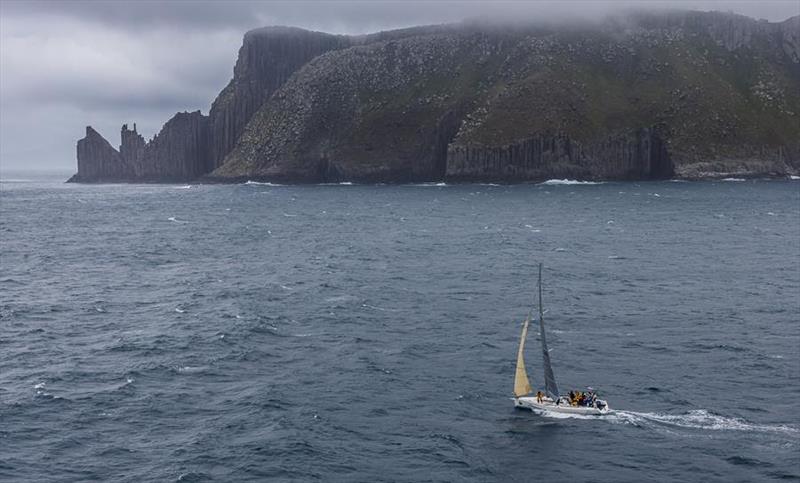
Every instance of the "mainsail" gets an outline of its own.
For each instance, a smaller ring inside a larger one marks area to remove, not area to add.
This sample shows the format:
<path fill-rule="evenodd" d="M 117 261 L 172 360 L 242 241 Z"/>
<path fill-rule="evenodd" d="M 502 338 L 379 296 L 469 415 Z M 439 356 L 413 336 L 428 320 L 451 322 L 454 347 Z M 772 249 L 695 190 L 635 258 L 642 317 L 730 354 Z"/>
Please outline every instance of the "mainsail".
<path fill-rule="evenodd" d="M 525 320 L 522 331 L 518 353 L 514 385 L 514 393 L 515 397 L 525 396 L 531 392 L 531 386 L 527 374 L 525 366 L 523 352 L 529 324 L 530 320 L 530 314 Z"/>
<path fill-rule="evenodd" d="M 559 398 L 559 392 L 552 368 L 548 349 L 546 339 L 543 317 L 542 298 L 542 264 L 539 264 L 539 304 L 540 326 L 540 334 L 542 346 L 545 387 L 547 395 L 555 401 Z M 519 361 L 517 371 L 519 372 Z M 520 348 L 520 358 L 522 353 Z M 527 328 L 527 322 L 525 327 Z"/>

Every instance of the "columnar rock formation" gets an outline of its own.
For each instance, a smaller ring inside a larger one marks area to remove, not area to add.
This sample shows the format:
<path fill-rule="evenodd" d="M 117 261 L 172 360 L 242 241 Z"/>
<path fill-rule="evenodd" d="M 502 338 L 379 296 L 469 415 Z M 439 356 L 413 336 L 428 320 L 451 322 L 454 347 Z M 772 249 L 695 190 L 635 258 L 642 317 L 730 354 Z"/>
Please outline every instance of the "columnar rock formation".
<path fill-rule="evenodd" d="M 98 180 L 109 181 L 126 181 L 134 178 L 135 174 L 133 169 L 124 159 L 117 150 L 112 147 L 99 133 L 89 126 L 86 126 L 86 136 L 77 142 L 77 151 L 78 173 L 72 177 L 69 181 L 82 182 L 89 182 Z"/>
<path fill-rule="evenodd" d="M 726 13 L 671 12 L 628 14 L 590 25 L 573 26 L 462 24 L 412 28 L 364 36 L 340 36 L 283 27 L 259 29 L 246 33 L 232 79 L 213 103 L 208 117 L 198 112 L 178 114 L 147 144 L 136 131 L 123 126 L 119 153 L 91 128 L 79 143 L 77 181 L 136 180 L 146 181 L 266 179 L 288 182 L 355 181 L 485 180 L 522 181 L 561 177 L 592 179 L 648 179 L 740 175 L 786 175 L 800 172 L 800 16 L 775 24 Z"/>

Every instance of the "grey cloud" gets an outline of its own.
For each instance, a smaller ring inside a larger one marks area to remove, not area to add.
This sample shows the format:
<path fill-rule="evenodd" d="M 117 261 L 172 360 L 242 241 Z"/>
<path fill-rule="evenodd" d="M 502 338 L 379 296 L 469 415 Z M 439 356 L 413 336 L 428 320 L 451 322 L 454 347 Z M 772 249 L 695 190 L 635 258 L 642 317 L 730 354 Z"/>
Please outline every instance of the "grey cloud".
<path fill-rule="evenodd" d="M 69 17 L 119 28 L 138 30 L 162 27 L 203 28 L 233 28 L 244 29 L 271 24 L 286 24 L 340 33 L 362 33 L 403 26 L 456 21 L 466 17 L 483 18 L 501 17 L 519 19 L 558 19 L 595 18 L 619 9 L 642 8 L 670 8 L 733 11 L 746 15 L 776 21 L 800 14 L 800 3 L 795 0 L 765 0 L 761 1 L 721 0 L 653 0 L 645 2 L 629 0 L 517 1 L 499 0 L 495 1 L 423 0 L 347 1 L 268 1 L 236 0 L 224 2 L 188 0 L 164 2 L 150 0 L 134 2 L 83 0 L 7 0 L 4 6 L 6 14 L 39 18 L 43 16 Z"/>
<path fill-rule="evenodd" d="M 230 2 L 194 1 L 20 1 L 1 0 L 0 9 L 0 167 L 56 166 L 74 168 L 75 140 L 83 135 L 84 126 L 91 123 L 115 145 L 120 124 L 137 122 L 141 132 L 150 138 L 175 111 L 202 109 L 205 113 L 218 92 L 229 81 L 243 33 L 249 29 L 266 25 L 290 25 L 329 32 L 358 34 L 416 25 L 458 21 L 464 19 L 567 20 L 599 18 L 618 9 L 641 8 L 677 8 L 730 11 L 776 21 L 800 14 L 800 3 L 795 0 L 754 2 L 701 0 L 637 2 L 627 1 L 530 2 L 518 1 L 375 1 L 267 2 L 242 0 Z"/>

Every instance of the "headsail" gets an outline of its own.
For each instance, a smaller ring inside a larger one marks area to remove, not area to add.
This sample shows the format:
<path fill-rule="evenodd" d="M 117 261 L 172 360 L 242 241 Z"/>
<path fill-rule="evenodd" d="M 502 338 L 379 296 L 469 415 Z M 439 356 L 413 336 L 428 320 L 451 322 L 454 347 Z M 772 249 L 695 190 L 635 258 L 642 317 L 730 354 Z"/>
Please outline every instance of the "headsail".
<path fill-rule="evenodd" d="M 531 392 L 531 386 L 527 374 L 525 366 L 523 352 L 529 324 L 530 320 L 530 314 L 525 320 L 522 331 L 518 353 L 514 385 L 514 393 L 515 397 L 525 396 Z"/>
<path fill-rule="evenodd" d="M 551 364 L 546 338 L 543 318 L 542 297 L 542 265 L 540 262 L 539 267 L 539 304 L 540 326 L 540 334 L 542 346 L 545 387 L 547 395 L 555 401 L 559 399 L 559 390 L 556 382 Z"/>

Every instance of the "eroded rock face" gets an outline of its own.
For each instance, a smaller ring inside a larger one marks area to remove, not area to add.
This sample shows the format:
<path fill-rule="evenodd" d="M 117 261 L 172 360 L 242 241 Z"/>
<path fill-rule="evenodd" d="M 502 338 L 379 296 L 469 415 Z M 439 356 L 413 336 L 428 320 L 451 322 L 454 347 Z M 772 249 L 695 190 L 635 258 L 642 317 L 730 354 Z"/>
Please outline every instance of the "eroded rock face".
<path fill-rule="evenodd" d="M 451 145 L 448 154 L 446 179 L 463 181 L 486 180 L 511 181 L 539 180 L 550 178 L 589 179 L 670 179 L 674 174 L 674 168 L 664 143 L 652 129 L 642 129 L 634 132 L 589 143 L 578 142 L 563 134 L 554 136 L 540 136 L 504 146 Z"/>
<path fill-rule="evenodd" d="M 146 143 L 143 138 L 136 130 L 136 126 L 131 130 L 124 124 L 121 130 L 121 143 L 119 151 L 115 149 L 94 129 L 87 127 L 87 136 L 78 141 L 78 173 L 68 181 L 75 182 L 129 181 L 134 182 L 168 182 L 193 180 L 211 171 L 208 126 L 208 117 L 202 115 L 199 110 L 191 113 L 179 113 L 167 122 L 159 133 L 150 141 Z"/>
<path fill-rule="evenodd" d="M 210 159 L 214 168 L 218 167 L 237 141 L 245 126 L 252 116 L 271 95 L 298 69 L 315 57 L 328 51 L 349 47 L 354 41 L 350 37 L 303 30 L 298 28 L 282 27 L 269 27 L 251 31 L 246 34 L 234 69 L 234 77 L 213 103 L 209 114 L 210 120 Z"/>
<path fill-rule="evenodd" d="M 786 50 L 785 24 L 771 24 L 729 14 L 680 12 L 666 15 L 638 14 L 612 25 L 594 25 L 582 29 L 526 28 L 505 29 L 471 25 L 328 52 L 305 65 L 256 112 L 223 165 L 211 174 L 218 179 L 257 178 L 304 182 L 325 181 L 493 180 L 520 181 L 560 177 L 599 179 L 656 179 L 685 174 L 738 171 L 750 167 L 764 174 L 791 174 L 800 169 L 800 160 L 790 146 L 799 138 L 800 68 Z"/>
<path fill-rule="evenodd" d="M 86 126 L 86 137 L 78 141 L 77 146 L 78 173 L 70 178 L 69 182 L 127 181 L 133 179 L 135 175 L 133 169 L 123 158 L 118 151 L 111 146 L 101 135 L 90 126 Z"/>
<path fill-rule="evenodd" d="M 72 180 L 156 181 L 265 179 L 285 182 L 479 180 L 527 181 L 556 177 L 599 179 L 658 179 L 672 176 L 703 177 L 728 173 L 778 175 L 800 173 L 800 89 L 800 16 L 777 24 L 718 12 L 637 13 L 578 28 L 468 23 L 413 28 L 362 36 L 340 36 L 283 27 L 260 28 L 246 34 L 231 81 L 213 103 L 208 117 L 198 112 L 178 114 L 148 143 L 135 131 L 123 126 L 119 153 L 94 132 L 79 142 L 79 173 Z"/>
<path fill-rule="evenodd" d="M 209 142 L 209 119 L 198 111 L 190 113 L 186 112 L 177 114 L 167 122 L 156 136 L 146 144 L 136 165 L 137 169 L 137 178 L 144 181 L 182 181 L 195 179 L 211 170 Z"/>

